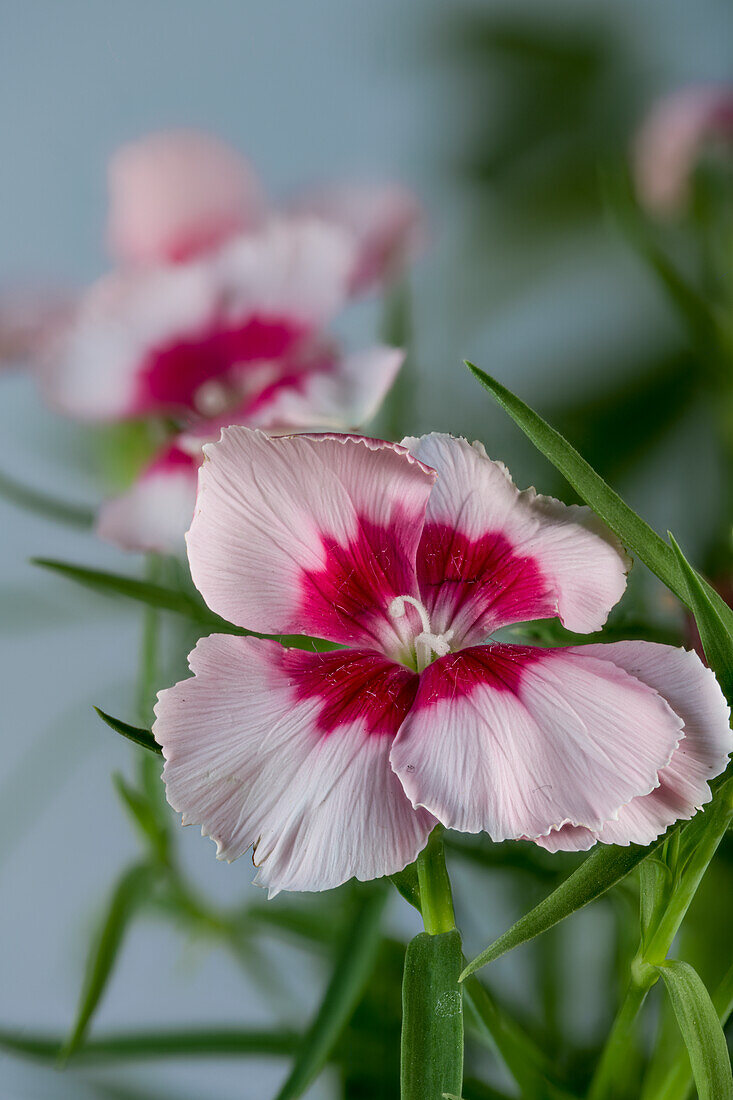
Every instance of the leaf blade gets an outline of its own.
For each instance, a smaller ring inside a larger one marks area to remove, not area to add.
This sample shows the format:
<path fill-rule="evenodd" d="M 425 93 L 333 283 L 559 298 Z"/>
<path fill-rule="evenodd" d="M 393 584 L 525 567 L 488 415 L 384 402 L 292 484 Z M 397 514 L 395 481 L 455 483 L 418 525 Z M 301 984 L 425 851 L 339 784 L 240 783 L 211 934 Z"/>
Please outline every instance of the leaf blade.
<path fill-rule="evenodd" d="M 570 443 L 518 397 L 490 376 L 472 364 L 466 363 L 470 372 L 508 414 L 537 448 L 563 476 L 578 494 L 599 516 L 632 552 L 684 603 L 688 602 L 687 586 L 673 549 L 607 485 Z M 733 611 L 707 583 L 703 582 L 704 590 L 729 632 L 733 634 Z"/>
<path fill-rule="evenodd" d="M 94 709 L 102 721 L 112 729 L 134 743 L 157 754 L 162 754 L 162 748 L 155 740 L 151 731 L 141 727 L 136 727 L 115 718 L 95 706 Z"/>
<path fill-rule="evenodd" d="M 89 955 L 76 1018 L 70 1034 L 59 1057 L 65 1061 L 82 1046 L 89 1026 L 113 971 L 127 929 L 147 891 L 151 878 L 151 868 L 147 863 L 132 865 L 119 879 L 112 894 L 107 911 Z"/>
<path fill-rule="evenodd" d="M 715 674 L 729 703 L 733 705 L 733 632 L 728 631 L 719 614 L 709 598 L 697 573 L 689 563 L 683 554 L 673 535 L 669 532 L 669 538 L 687 586 L 689 604 L 694 615 L 706 657 L 709 665 Z"/>
<path fill-rule="evenodd" d="M 381 918 L 387 895 L 386 887 L 382 882 L 375 887 L 368 889 L 336 959 L 333 972 L 318 1010 L 304 1036 L 290 1073 L 277 1096 L 277 1100 L 294 1100 L 306 1090 L 328 1059 L 333 1048 L 353 1012 L 375 964 L 381 936 Z"/>
<path fill-rule="evenodd" d="M 717 1013 L 707 990 L 694 968 L 685 962 L 671 960 L 656 968 L 665 983 L 679 1027 L 688 1051 L 694 1079 L 700 1100 L 731 1100 L 733 1096 L 733 1079 L 726 1041 Z"/>

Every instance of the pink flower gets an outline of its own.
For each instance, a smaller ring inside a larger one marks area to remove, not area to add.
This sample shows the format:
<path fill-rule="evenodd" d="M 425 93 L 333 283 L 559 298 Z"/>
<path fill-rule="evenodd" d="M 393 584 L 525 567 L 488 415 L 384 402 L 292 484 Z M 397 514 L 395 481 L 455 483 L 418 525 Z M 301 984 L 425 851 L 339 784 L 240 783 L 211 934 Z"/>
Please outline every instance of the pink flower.
<path fill-rule="evenodd" d="M 685 88 L 660 100 L 653 106 L 636 137 L 633 152 L 633 171 L 639 200 L 651 210 L 663 214 L 676 213 L 688 199 L 691 176 L 705 143 L 717 137 L 733 141 L 733 88 L 719 86 Z"/>
<path fill-rule="evenodd" d="M 732 744 L 728 708 L 713 676 L 693 653 L 638 642 L 547 650 L 492 641 L 490 635 L 511 623 L 557 615 L 574 632 L 597 631 L 623 592 L 629 563 L 617 542 L 588 510 L 516 489 L 503 466 L 489 460 L 482 447 L 436 433 L 398 445 L 351 436 L 294 436 L 275 438 L 239 426 L 224 431 L 220 442 L 206 447 L 188 548 L 193 580 L 212 609 L 253 632 L 315 635 L 347 648 L 321 653 L 283 647 L 271 640 L 215 635 L 201 640 L 189 659 L 194 676 L 159 694 L 154 732 L 166 759 L 164 775 L 169 803 L 216 841 L 219 856 L 231 861 L 253 846 L 259 881 L 271 890 L 320 890 L 397 871 L 417 856 L 435 822 L 470 832 L 485 830 L 495 839 L 531 837 L 551 847 L 586 847 L 597 839 L 645 843 L 679 817 L 690 817 L 710 796 L 707 780 L 724 769 Z"/>
<path fill-rule="evenodd" d="M 303 357 L 316 333 L 345 304 L 354 248 L 344 232 L 312 219 L 299 218 L 270 223 L 256 234 L 240 237 L 190 263 L 109 276 L 95 285 L 82 301 L 58 356 L 44 371 L 41 379 L 48 401 L 58 409 L 74 416 L 99 420 L 157 414 L 177 416 L 213 415 L 238 406 L 245 397 L 262 389 L 263 368 L 276 373 L 295 356 Z"/>
<path fill-rule="evenodd" d="M 275 374 L 262 376 L 260 389 L 252 391 L 238 407 L 216 418 L 201 421 L 167 445 L 127 491 L 101 505 L 95 530 L 100 537 L 127 550 L 179 554 L 194 512 L 199 468 L 203 460 L 203 444 L 217 440 L 222 428 L 234 423 L 266 428 L 271 432 L 352 427 L 368 422 L 377 410 L 402 365 L 404 353 L 397 349 L 379 346 L 343 356 L 337 347 L 325 343 L 304 361 L 291 360 Z"/>
<path fill-rule="evenodd" d="M 108 238 L 111 251 L 122 263 L 153 264 L 183 261 L 219 245 L 239 233 L 252 230 L 260 221 L 263 210 L 257 182 L 248 164 L 232 149 L 212 136 L 192 131 L 172 131 L 153 134 L 119 149 L 110 162 L 108 177 L 109 187 Z"/>
<path fill-rule="evenodd" d="M 113 156 L 109 170 L 108 238 L 113 255 L 124 264 L 153 265 L 190 260 L 237 237 L 262 227 L 264 219 L 281 216 L 276 204 L 266 203 L 249 164 L 233 149 L 207 134 L 191 131 L 158 132 L 123 147 Z M 352 293 L 364 293 L 397 273 L 413 258 L 422 244 L 422 212 L 413 193 L 398 185 L 333 184 L 299 198 L 290 207 L 300 214 L 312 215 L 349 233 L 354 249 L 349 283 Z"/>

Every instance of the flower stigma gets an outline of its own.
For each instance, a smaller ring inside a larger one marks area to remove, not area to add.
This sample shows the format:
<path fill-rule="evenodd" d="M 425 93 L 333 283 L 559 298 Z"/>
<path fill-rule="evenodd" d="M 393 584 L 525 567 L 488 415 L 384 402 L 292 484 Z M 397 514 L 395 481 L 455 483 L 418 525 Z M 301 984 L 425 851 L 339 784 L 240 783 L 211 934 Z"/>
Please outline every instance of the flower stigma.
<path fill-rule="evenodd" d="M 437 657 L 444 657 L 451 651 L 450 642 L 455 632 L 452 628 L 441 634 L 432 631 L 429 614 L 425 606 L 415 597 L 408 595 L 402 595 L 394 598 L 389 605 L 388 611 L 391 618 L 396 621 L 407 617 L 407 604 L 414 607 L 419 616 L 423 631 L 414 637 L 414 659 L 417 672 L 421 672 Z"/>

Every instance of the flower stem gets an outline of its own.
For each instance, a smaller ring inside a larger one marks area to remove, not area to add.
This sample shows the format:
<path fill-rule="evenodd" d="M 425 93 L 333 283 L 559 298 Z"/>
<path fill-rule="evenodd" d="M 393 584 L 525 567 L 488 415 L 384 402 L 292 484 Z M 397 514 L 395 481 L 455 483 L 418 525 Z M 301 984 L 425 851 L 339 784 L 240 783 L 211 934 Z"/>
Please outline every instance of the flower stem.
<path fill-rule="evenodd" d="M 588 1095 L 588 1100 L 614 1100 L 624 1094 L 623 1083 L 628 1080 L 634 1067 L 634 1025 L 648 992 L 654 982 L 652 969 L 641 962 L 640 967 L 632 965 L 631 978 L 594 1075 Z"/>
<path fill-rule="evenodd" d="M 451 886 L 445 862 L 442 834 L 442 826 L 436 826 L 430 836 L 426 847 L 417 857 L 417 869 L 422 913 L 425 930 L 431 936 L 451 931 L 456 928 Z"/>

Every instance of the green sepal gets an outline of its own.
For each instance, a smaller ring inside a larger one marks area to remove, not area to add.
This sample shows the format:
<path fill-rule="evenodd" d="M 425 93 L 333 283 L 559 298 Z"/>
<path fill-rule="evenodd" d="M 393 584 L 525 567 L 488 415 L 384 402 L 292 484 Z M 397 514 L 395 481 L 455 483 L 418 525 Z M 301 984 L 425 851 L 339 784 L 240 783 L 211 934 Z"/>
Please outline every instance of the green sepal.
<path fill-rule="evenodd" d="M 401 1100 L 442 1100 L 445 1093 L 461 1096 L 463 1069 L 463 1019 L 462 990 L 458 980 L 462 963 L 461 937 L 457 930 L 435 935 L 420 933 L 408 944 L 403 977 L 403 1011 L 401 1057 Z"/>

